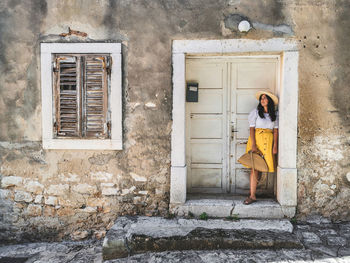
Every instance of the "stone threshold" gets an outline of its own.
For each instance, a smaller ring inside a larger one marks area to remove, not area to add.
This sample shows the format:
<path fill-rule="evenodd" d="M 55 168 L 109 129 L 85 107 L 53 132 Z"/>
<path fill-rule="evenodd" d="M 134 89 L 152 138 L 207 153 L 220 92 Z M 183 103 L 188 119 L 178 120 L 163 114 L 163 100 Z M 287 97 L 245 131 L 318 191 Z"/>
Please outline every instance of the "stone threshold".
<path fill-rule="evenodd" d="M 168 219 L 157 217 L 119 217 L 116 221 L 114 226 L 108 231 L 103 243 L 103 257 L 105 260 L 119 258 L 141 253 L 180 250 L 204 250 L 227 249 L 285 249 L 304 248 L 299 239 L 293 233 L 293 225 L 286 219 L 279 220 L 275 219 L 264 220 L 248 219 L 243 219 L 235 221 L 219 219 L 213 219 L 203 220 L 178 218 Z"/>
<path fill-rule="evenodd" d="M 246 197 L 240 196 L 221 196 L 216 197 L 210 196 L 206 197 L 206 196 L 199 197 L 193 195 L 192 199 L 188 199 L 184 204 L 170 204 L 170 212 L 178 216 L 190 216 L 192 215 L 197 217 L 205 212 L 209 217 L 222 218 L 228 217 L 243 218 L 268 219 L 273 219 L 292 218 L 295 214 L 295 206 L 281 206 L 276 200 L 269 198 L 258 199 L 258 201 L 249 205 L 244 205 L 243 202 Z"/>

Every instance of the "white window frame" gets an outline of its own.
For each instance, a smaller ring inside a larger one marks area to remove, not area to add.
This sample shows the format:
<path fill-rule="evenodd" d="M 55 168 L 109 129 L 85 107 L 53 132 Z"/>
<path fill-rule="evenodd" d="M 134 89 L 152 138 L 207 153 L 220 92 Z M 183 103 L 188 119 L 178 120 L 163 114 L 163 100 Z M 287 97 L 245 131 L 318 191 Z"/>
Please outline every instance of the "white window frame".
<path fill-rule="evenodd" d="M 41 43 L 41 80 L 42 102 L 42 140 L 44 149 L 76 149 L 99 150 L 122 150 L 122 95 L 121 44 L 119 43 Z M 61 53 L 66 54 L 72 53 L 97 54 L 101 53 L 108 54 L 112 57 L 110 92 L 108 97 L 111 114 L 111 139 L 70 139 L 54 138 L 53 127 L 53 64 L 52 55 Z"/>

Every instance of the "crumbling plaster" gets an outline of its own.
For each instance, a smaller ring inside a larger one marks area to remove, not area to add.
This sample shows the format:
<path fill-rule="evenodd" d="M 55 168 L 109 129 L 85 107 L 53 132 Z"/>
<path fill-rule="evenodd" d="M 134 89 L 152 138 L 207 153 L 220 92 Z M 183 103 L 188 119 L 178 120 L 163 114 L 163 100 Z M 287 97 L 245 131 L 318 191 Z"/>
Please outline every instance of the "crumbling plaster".
<path fill-rule="evenodd" d="M 119 214 L 167 215 L 169 199 L 170 153 L 170 138 L 172 119 L 171 45 L 172 39 L 211 39 L 240 38 L 261 39 L 277 37 L 296 38 L 300 43 L 299 71 L 298 184 L 298 217 L 302 219 L 311 214 L 318 214 L 336 219 L 350 220 L 349 206 L 350 190 L 346 175 L 349 171 L 350 96 L 348 91 L 350 54 L 348 50 L 350 21 L 348 15 L 350 8 L 348 1 L 318 1 L 314 0 L 276 1 L 221 0 L 217 1 L 201 0 L 182 1 L 164 0 L 120 1 L 106 0 L 70 1 L 36 0 L 28 1 L 6 0 L 0 2 L 0 178 L 1 182 L 0 197 L 0 229 L 0 240 L 17 240 L 75 238 L 100 235 Z M 95 42 L 122 42 L 123 62 L 123 131 L 124 151 L 83 151 L 43 150 L 41 143 L 40 59 L 39 42 Z M 232 27 L 225 27 L 225 18 L 235 14 L 246 17 L 257 26 L 247 33 L 240 33 Z M 87 37 L 70 36 L 62 38 L 59 34 L 68 32 L 68 27 L 87 33 Z M 286 32 L 278 30 L 282 25 Z"/>

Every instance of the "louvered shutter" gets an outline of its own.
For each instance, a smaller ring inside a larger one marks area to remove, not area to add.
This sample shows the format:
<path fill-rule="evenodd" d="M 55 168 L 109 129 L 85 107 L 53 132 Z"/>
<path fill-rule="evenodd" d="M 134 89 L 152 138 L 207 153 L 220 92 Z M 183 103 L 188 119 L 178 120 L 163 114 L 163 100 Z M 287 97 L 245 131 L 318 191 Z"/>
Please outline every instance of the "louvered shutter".
<path fill-rule="evenodd" d="M 82 106 L 83 112 L 83 137 L 88 138 L 108 138 L 107 117 L 108 105 L 107 101 L 108 87 L 108 78 L 107 65 L 109 62 L 108 56 L 99 56 L 97 55 L 93 56 L 89 55 L 82 58 L 84 67 L 83 102 Z"/>
<path fill-rule="evenodd" d="M 79 116 L 79 98 L 80 94 L 79 87 L 79 79 L 78 75 L 79 69 L 78 58 L 75 56 L 56 56 L 55 64 L 55 83 L 54 87 L 55 111 L 56 111 L 55 118 L 55 128 L 56 136 L 61 137 L 80 137 Z"/>

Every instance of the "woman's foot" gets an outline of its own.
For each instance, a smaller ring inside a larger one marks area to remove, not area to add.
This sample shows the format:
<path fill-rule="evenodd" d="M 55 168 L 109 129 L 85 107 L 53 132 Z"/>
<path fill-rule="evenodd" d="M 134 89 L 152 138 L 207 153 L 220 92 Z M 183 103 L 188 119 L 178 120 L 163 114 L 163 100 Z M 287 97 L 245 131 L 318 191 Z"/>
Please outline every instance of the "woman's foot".
<path fill-rule="evenodd" d="M 257 201 L 257 200 L 250 197 L 247 197 L 245 201 L 243 203 L 246 205 L 252 204 L 253 203 Z"/>

